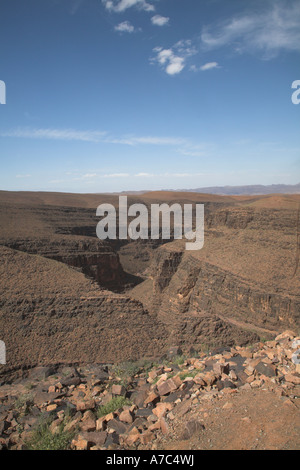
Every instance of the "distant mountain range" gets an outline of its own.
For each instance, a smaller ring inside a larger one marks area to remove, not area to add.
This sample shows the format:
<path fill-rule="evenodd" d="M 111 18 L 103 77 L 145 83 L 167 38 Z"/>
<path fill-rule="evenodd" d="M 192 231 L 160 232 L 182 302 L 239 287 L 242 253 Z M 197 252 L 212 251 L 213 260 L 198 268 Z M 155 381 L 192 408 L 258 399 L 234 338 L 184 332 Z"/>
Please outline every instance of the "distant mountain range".
<path fill-rule="evenodd" d="M 286 194 L 300 194 L 300 183 L 293 185 L 276 184 L 270 185 L 259 185 L 237 186 L 224 186 L 208 187 L 193 189 L 185 189 L 179 191 L 188 192 L 194 192 L 210 194 L 223 195 L 264 195 L 277 193 Z"/>

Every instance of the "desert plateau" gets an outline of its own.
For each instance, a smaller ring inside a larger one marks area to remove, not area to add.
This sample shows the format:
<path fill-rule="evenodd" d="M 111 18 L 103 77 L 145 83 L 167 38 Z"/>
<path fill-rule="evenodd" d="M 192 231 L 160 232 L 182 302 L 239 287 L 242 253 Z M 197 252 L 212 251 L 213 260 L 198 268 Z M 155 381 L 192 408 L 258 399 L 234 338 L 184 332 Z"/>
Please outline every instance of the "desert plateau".
<path fill-rule="evenodd" d="M 117 205 L 118 196 L 9 192 L 2 191 L 0 195 L 1 295 L 0 325 L 1 337 L 6 346 L 7 364 L 0 367 L 1 443 L 3 448 L 24 448 L 38 419 L 52 416 L 51 429 L 59 430 L 67 410 L 70 415 L 67 430 L 76 432 L 68 444 L 76 448 L 155 448 L 165 442 L 172 448 L 172 433 L 177 436 L 182 407 L 192 417 L 190 426 L 209 435 L 217 430 L 204 431 L 206 419 L 221 405 L 222 415 L 241 401 L 251 404 L 253 393 L 261 401 L 265 395 L 272 411 L 273 400 L 292 423 L 291 439 L 280 439 L 274 446 L 298 446 L 296 429 L 299 423 L 298 397 L 300 381 L 299 367 L 292 362 L 293 345 L 299 345 L 300 309 L 298 256 L 300 195 L 222 196 L 193 193 L 153 192 L 127 197 L 131 203 L 202 203 L 205 208 L 205 243 L 202 250 L 185 252 L 183 240 L 99 240 L 96 236 L 97 217 L 94 207 L 106 200 Z M 119 399 L 119 407 L 111 413 L 111 419 L 100 417 L 96 424 L 96 410 Z M 186 431 L 188 438 L 179 440 L 180 448 L 196 448 L 192 432 Z M 248 445 L 263 448 L 268 442 L 252 438 Z M 244 444 L 221 441 L 225 447 Z M 200 407 L 202 421 L 193 417 Z M 272 430 L 277 439 L 279 427 Z M 212 439 L 212 448 L 218 444 Z"/>

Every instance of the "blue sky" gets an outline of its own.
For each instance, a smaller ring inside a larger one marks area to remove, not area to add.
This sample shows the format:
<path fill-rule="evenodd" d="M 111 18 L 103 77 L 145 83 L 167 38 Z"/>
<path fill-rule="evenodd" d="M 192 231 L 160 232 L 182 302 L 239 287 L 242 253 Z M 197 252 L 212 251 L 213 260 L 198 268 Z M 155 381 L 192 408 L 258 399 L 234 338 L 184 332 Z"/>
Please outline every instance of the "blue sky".
<path fill-rule="evenodd" d="M 0 189 L 84 192 L 100 192 L 147 189 L 177 189 L 221 185 L 269 184 L 277 183 L 294 184 L 300 182 L 300 106 L 292 103 L 292 82 L 300 79 L 300 1 L 294 0 L 86 0 L 2 0 L 0 4 L 0 79 L 6 83 L 6 105 L 0 104 Z"/>

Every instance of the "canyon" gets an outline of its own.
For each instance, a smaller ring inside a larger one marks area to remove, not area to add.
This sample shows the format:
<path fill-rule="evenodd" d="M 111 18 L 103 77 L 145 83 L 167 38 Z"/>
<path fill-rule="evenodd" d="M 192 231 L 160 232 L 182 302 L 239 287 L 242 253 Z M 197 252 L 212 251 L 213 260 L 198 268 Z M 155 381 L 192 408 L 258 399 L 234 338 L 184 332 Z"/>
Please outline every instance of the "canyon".
<path fill-rule="evenodd" d="M 99 240 L 96 235 L 96 208 L 103 203 L 118 205 L 118 195 L 42 193 L 17 193 L 0 191 L 0 261 L 1 283 L 0 292 L 0 339 L 5 342 L 7 351 L 7 364 L 0 366 L 0 377 L 8 377 L 38 365 L 65 364 L 113 363 L 123 360 L 160 357 L 172 346 L 176 345 L 186 353 L 251 344 L 260 340 L 269 340 L 288 328 L 299 332 L 300 317 L 299 272 L 297 268 L 297 230 L 297 213 L 300 202 L 300 195 L 222 196 L 194 193 L 156 192 L 128 196 L 128 205 L 139 203 L 148 206 L 155 203 L 205 204 L 205 242 L 202 250 L 189 252 L 185 250 L 185 240 Z"/>

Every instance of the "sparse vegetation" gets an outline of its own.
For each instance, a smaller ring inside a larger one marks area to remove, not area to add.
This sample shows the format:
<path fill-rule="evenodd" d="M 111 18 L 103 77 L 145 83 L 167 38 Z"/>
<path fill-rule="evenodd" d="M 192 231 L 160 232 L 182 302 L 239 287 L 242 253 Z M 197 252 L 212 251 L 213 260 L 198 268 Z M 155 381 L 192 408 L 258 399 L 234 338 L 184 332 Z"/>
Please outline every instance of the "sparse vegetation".
<path fill-rule="evenodd" d="M 186 360 L 186 357 L 183 355 L 178 355 L 171 359 L 169 357 L 167 360 L 167 358 L 162 361 L 162 364 L 166 366 L 171 367 L 172 365 L 179 366 L 183 365 Z"/>
<path fill-rule="evenodd" d="M 18 411 L 24 415 L 27 415 L 33 402 L 33 395 L 30 393 L 26 394 L 23 394 L 19 396 L 15 403 L 15 407 Z"/>
<path fill-rule="evenodd" d="M 34 430 L 31 438 L 27 441 L 25 445 L 28 450 L 68 450 L 73 437 L 74 437 L 74 433 L 64 431 L 65 420 L 60 424 L 57 431 L 53 434 L 50 429 L 50 425 L 53 423 L 53 418 L 46 417 L 48 418 L 42 418 L 40 422 Z"/>
<path fill-rule="evenodd" d="M 179 374 L 179 376 L 182 381 L 186 379 L 188 377 L 192 377 L 192 378 L 196 377 L 196 375 L 201 371 L 199 370 L 194 370 L 192 371 L 186 371 Z"/>
<path fill-rule="evenodd" d="M 30 384 L 26 384 L 25 388 L 29 390 L 32 390 L 37 386 L 32 383 L 28 383 Z"/>
<path fill-rule="evenodd" d="M 145 360 L 133 361 L 127 361 L 116 364 L 113 368 L 113 372 L 118 379 L 118 383 L 122 385 L 127 386 L 131 378 L 138 374 L 142 372 L 147 373 L 155 364 L 149 360 L 143 359 Z"/>
<path fill-rule="evenodd" d="M 200 345 L 200 351 L 205 354 L 208 355 L 210 351 L 212 348 L 212 346 L 208 344 L 204 343 Z"/>
<path fill-rule="evenodd" d="M 97 417 L 99 418 L 108 414 L 115 412 L 116 410 L 121 408 L 127 405 L 131 405 L 131 404 L 130 400 L 129 400 L 124 397 L 115 397 L 106 404 L 99 407 L 97 411 Z"/>
<path fill-rule="evenodd" d="M 184 355 L 179 355 L 177 356 L 173 359 L 172 359 L 171 363 L 178 366 L 181 365 L 183 365 L 186 359 Z"/>

